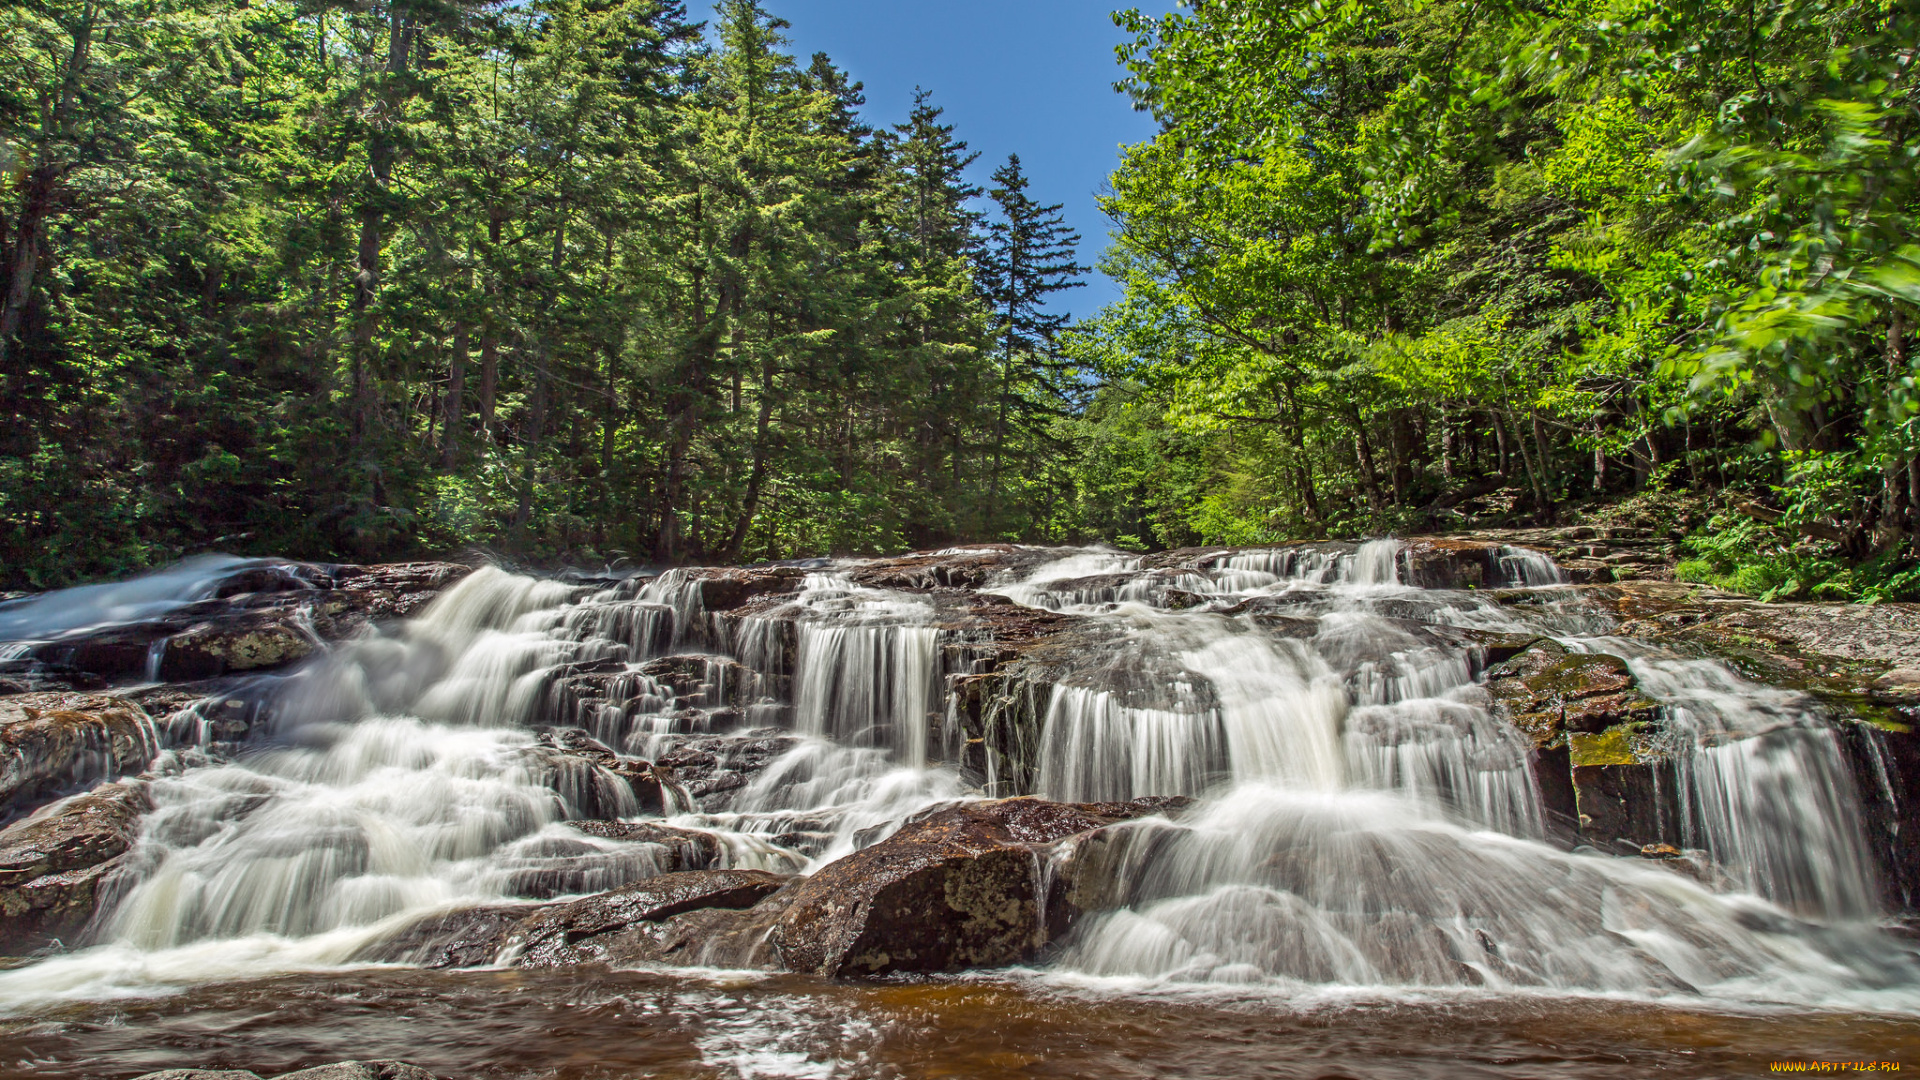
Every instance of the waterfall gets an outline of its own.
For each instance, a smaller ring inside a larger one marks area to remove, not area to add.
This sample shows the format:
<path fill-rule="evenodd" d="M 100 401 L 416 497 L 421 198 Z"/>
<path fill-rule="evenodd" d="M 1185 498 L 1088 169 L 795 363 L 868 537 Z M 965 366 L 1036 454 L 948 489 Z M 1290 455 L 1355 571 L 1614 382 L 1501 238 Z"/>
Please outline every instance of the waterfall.
<path fill-rule="evenodd" d="M 742 603 L 739 573 L 685 568 L 576 585 L 484 568 L 452 586 L 409 621 L 371 630 L 288 672 L 257 676 L 221 703 L 254 719 L 242 753 L 214 743 L 212 715 L 192 705 L 164 724 L 175 750 L 155 759 L 151 811 L 84 949 L 0 974 L 0 1004 L 79 985 L 105 994 L 194 979 L 213 962 L 235 977 L 346 963 L 370 942 L 429 913 L 598 892 L 677 867 L 668 846 L 610 840 L 579 821 L 618 818 L 706 836 L 713 866 L 807 872 L 886 837 L 929 807 L 1020 790 L 1082 803 L 1177 795 L 1199 800 L 1183 817 L 1116 831 L 1116 906 L 1082 921 L 1051 962 L 1055 974 L 1155 985 L 1204 983 L 1517 989 L 1810 1001 L 1847 989 L 1914 986 L 1920 976 L 1877 930 L 1878 886 L 1843 745 L 1804 695 L 1756 686 L 1720 664 L 1613 637 L 1615 618 L 1582 599 L 1544 555 L 1508 547 L 1486 565 L 1526 597 L 1420 588 L 1407 544 L 1390 539 L 1148 559 L 1108 550 L 957 549 L 948 558 L 1006 559 L 980 590 L 880 588 L 862 560 L 781 567 Z M 1573 846 L 1550 828 L 1532 741 L 1491 709 L 1480 645 L 1493 634 L 1621 657 L 1663 714 L 1662 765 L 1649 771 L 1696 873 Z M 18 633 L 46 637 L 194 602 L 217 564 L 196 564 L 93 593 L 0 605 Z M 958 687 L 993 681 L 990 723 L 1010 730 L 1007 745 L 966 761 Z M 988 610 L 1039 623 L 1056 636 L 1030 656 L 972 621 Z"/>

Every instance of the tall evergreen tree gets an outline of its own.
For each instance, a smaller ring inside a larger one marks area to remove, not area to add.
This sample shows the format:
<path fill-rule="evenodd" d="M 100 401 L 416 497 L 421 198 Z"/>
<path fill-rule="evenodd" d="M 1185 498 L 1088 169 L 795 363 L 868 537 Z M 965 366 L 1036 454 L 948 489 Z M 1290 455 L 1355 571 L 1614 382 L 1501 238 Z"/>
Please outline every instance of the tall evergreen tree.
<path fill-rule="evenodd" d="M 992 314 L 991 347 L 995 368 L 989 482 L 982 530 L 992 535 L 1009 525 L 1004 499 L 1007 461 L 1019 442 L 1035 453 L 1044 453 L 1050 421 L 1068 415 L 1080 402 L 1084 390 L 1076 364 L 1066 355 L 1060 336 L 1071 316 L 1047 308 L 1049 296 L 1085 285 L 1080 276 L 1088 270 L 1075 261 L 1080 237 L 1065 224 L 1061 204 L 1040 205 L 1028 193 L 1029 182 L 1017 155 L 995 170 L 989 195 L 1000 214 L 989 223 L 987 239 L 977 258 L 980 288 Z"/>

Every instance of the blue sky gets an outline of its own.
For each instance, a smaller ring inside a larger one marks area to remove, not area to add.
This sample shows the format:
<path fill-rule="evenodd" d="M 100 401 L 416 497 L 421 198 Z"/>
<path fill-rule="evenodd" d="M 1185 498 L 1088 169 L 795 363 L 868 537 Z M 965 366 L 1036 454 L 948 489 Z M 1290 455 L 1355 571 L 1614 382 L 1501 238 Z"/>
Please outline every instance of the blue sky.
<path fill-rule="evenodd" d="M 762 0 L 767 10 L 791 22 L 792 51 L 803 60 L 821 50 L 866 87 L 865 119 L 877 126 L 905 120 L 917 85 L 930 90 L 961 138 L 982 154 L 972 176 L 980 186 L 1009 153 L 1018 153 L 1031 179 L 1034 198 L 1063 205 L 1066 218 L 1083 236 L 1080 262 L 1091 267 L 1106 244 L 1108 223 L 1094 202 L 1117 160 L 1119 146 L 1152 137 L 1153 121 L 1110 87 L 1121 74 L 1112 50 L 1124 38 L 1108 17 L 1115 8 L 1133 6 L 1156 12 L 1173 10 L 1168 0 L 786 0 Z M 1053 306 L 1082 316 L 1119 295 L 1112 283 L 1094 271 L 1086 288 L 1060 295 Z"/>

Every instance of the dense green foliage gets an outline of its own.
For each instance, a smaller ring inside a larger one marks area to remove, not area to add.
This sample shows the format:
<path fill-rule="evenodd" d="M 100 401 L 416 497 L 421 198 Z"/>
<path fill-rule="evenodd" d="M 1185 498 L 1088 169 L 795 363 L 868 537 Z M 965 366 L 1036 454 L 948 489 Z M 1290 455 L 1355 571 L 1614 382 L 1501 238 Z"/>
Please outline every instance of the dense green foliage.
<path fill-rule="evenodd" d="M 1920 498 L 1915 363 L 1908 347 L 1920 285 L 1914 131 L 1920 6 L 1909 0 L 1580 0 L 1545 5 L 1412 0 L 1199 0 L 1165 19 L 1126 13 L 1128 91 L 1161 122 L 1162 134 L 1128 153 L 1106 205 L 1121 230 L 1105 268 L 1126 283 L 1126 298 L 1087 326 L 1075 353 L 1107 378 L 1081 429 L 1088 522 L 1148 545 L 1442 527 L 1462 519 L 1551 521 L 1589 503 L 1656 488 L 1719 492 L 1727 508 L 1690 571 L 1726 582 L 1751 564 L 1754 591 L 1831 582 L 1830 596 L 1901 593 Z M 1841 566 L 1873 564 L 1870 585 L 1847 585 Z"/>
<path fill-rule="evenodd" d="M 1909 342 L 1920 297 L 1915 75 L 1917 0 L 1575 0 L 1546 6 L 1413 0 L 1196 0 L 1164 19 L 1123 12 L 1125 91 L 1161 123 L 1159 137 L 1127 150 L 1104 204 L 1117 229 L 1103 265 L 1125 298 L 1075 327 L 1049 305 L 1083 273 L 1057 207 L 1036 205 L 1016 157 L 978 189 L 963 177 L 973 158 L 926 96 L 898 127 L 867 127 L 859 87 L 822 55 L 803 66 L 782 52 L 781 23 L 751 0 L 726 0 L 700 25 L 672 0 L 23 0 L 0 11 L 0 394 L 13 421 L 0 436 L 0 583 L 54 584 L 206 547 L 362 558 L 481 544 L 533 556 L 720 561 L 993 539 L 1093 539 L 1154 547 L 1564 520 L 1622 501 L 1679 497 L 1698 529 L 1682 576 L 1777 596 L 1909 596 L 1920 498 L 1920 392 Z"/>
<path fill-rule="evenodd" d="M 1054 323 L 1036 305 L 1079 273 L 1056 209 L 1033 204 L 1017 160 L 1000 170 L 984 216 L 961 172 L 973 158 L 925 97 L 903 125 L 876 131 L 860 121 L 861 89 L 822 55 L 804 67 L 782 52 L 784 24 L 749 0 L 725 0 L 707 26 L 670 0 L 23 0 L 0 9 L 0 384 L 0 584 L 52 585 L 205 548 L 368 559 L 481 544 L 532 556 L 716 561 L 1044 533 L 1065 501 L 1066 472 L 1051 418 L 1075 405 Z"/>

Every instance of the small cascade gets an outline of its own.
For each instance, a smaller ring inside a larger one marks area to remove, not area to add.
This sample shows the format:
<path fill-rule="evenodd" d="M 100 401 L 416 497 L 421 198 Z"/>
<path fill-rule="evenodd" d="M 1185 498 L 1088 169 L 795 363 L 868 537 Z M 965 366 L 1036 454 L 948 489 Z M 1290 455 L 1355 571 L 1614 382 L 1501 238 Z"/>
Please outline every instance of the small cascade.
<path fill-rule="evenodd" d="M 930 737 L 938 722 L 935 701 L 940 631 L 930 624 L 934 613 L 929 606 L 875 591 L 858 589 L 841 577 L 818 574 L 809 576 L 798 605 L 807 613 L 799 627 L 795 683 L 796 729 L 803 734 L 855 747 L 879 747 L 893 751 L 908 765 L 921 768 L 927 762 Z"/>
<path fill-rule="evenodd" d="M 705 631 L 705 610 L 701 582 L 684 568 L 675 568 L 667 571 L 646 585 L 639 596 L 642 603 L 660 605 L 672 614 L 672 628 L 671 642 L 675 647 L 703 640 Z"/>
<path fill-rule="evenodd" d="M 1090 550 L 1076 553 L 1048 563 L 1033 573 L 995 586 L 996 590 L 1022 605 L 1053 610 L 1062 610 L 1085 604 L 1105 604 L 1119 599 L 1117 586 L 1095 581 L 1089 589 L 1062 588 L 1063 584 L 1113 575 L 1130 573 L 1138 569 L 1141 561 L 1138 557 L 1104 550 Z"/>
<path fill-rule="evenodd" d="M 1755 898 L 1714 893 L 1667 870 L 1631 861 L 1569 854 L 1494 832 L 1471 832 L 1427 815 L 1419 806 L 1385 794 L 1328 795 L 1267 785 L 1239 785 L 1156 846 L 1152 858 L 1132 882 L 1131 903 L 1087 928 L 1062 964 L 1085 974 L 1191 982 L 1576 990 L 1661 995 L 1675 992 L 1820 1000 L 1821 995 L 1908 984 L 1918 975 L 1909 957 L 1885 948 L 1873 926 L 1809 927 Z M 1809 964 L 1809 947 L 1823 958 Z"/>
<path fill-rule="evenodd" d="M 1747 888 L 1793 910 L 1824 919 L 1863 919 L 1877 914 L 1879 903 L 1858 810 L 1859 798 L 1836 733 L 1820 721 L 1804 695 L 1756 686 L 1716 662 L 1653 656 L 1616 639 L 1613 651 L 1628 654 L 1641 687 L 1669 705 L 1669 725 L 1675 733 L 1675 800 L 1681 842 L 1704 850 Z"/>
<path fill-rule="evenodd" d="M 1041 737 L 1038 791 L 1056 799 L 1078 802 L 1124 801 L 1143 793 L 1159 795 L 1199 795 L 1226 773 L 1228 758 L 1224 726 L 1217 710 L 1195 702 L 1164 708 L 1127 705 L 1125 692 L 1059 685 L 1053 689 Z M 1192 697 L 1192 687 L 1176 685 L 1177 696 Z"/>
<path fill-rule="evenodd" d="M 155 619 L 214 596 L 221 583 L 246 569 L 275 567 L 281 564 L 268 560 L 211 555 L 190 558 L 161 570 L 119 582 L 73 588 L 38 596 L 0 602 L 0 642 L 41 642 L 53 640 L 97 628 L 132 624 Z"/>
<path fill-rule="evenodd" d="M 1552 559 L 1543 553 L 1531 549 L 1506 546 L 1500 549 L 1498 563 L 1503 585 L 1513 587 L 1539 588 L 1569 583 L 1567 575 Z"/>

